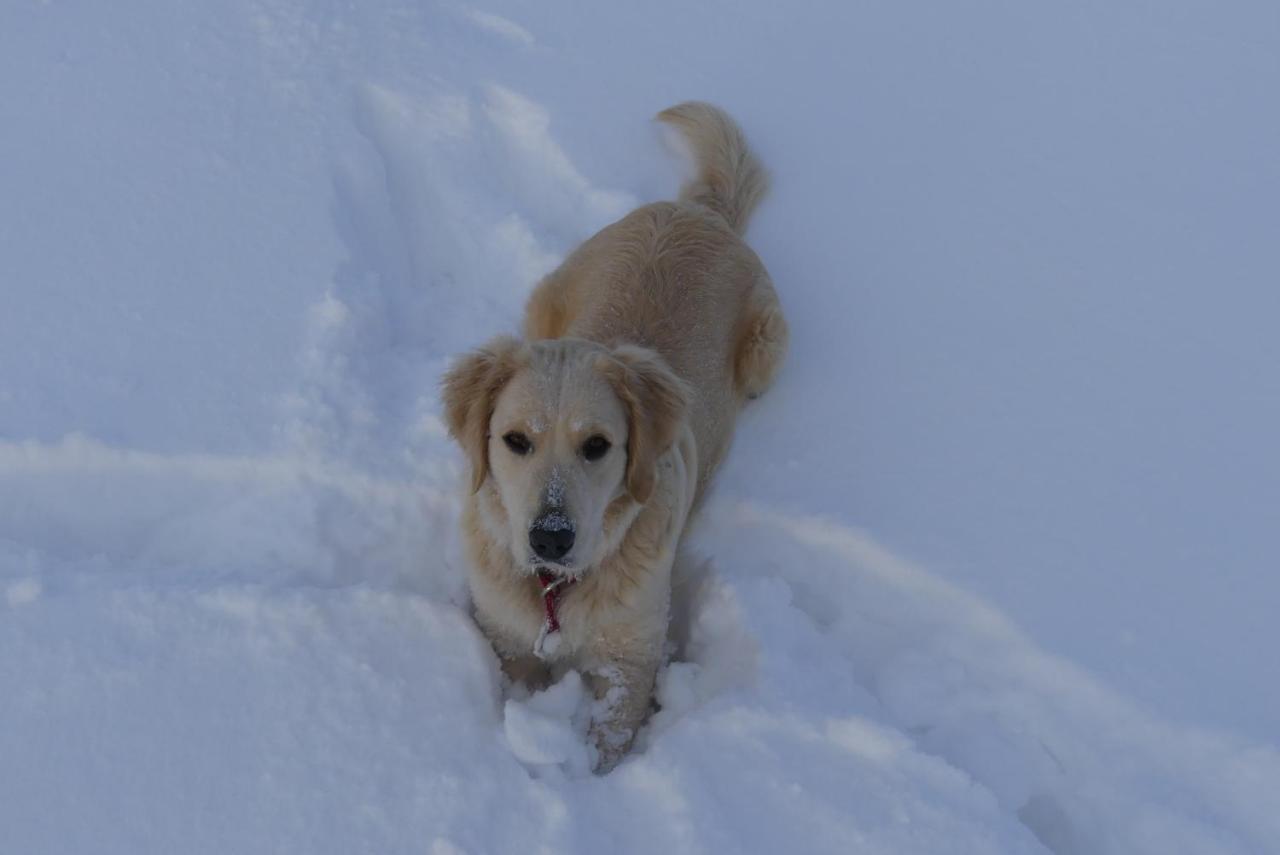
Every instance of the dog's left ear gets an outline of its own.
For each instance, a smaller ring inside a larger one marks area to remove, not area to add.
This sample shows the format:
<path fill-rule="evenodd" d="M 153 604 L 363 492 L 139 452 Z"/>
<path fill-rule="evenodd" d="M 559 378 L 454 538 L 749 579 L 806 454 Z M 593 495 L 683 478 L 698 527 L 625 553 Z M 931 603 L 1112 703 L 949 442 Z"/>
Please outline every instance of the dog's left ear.
<path fill-rule="evenodd" d="M 685 384 L 671 370 L 658 354 L 648 349 L 631 345 L 621 345 L 601 360 L 599 367 L 627 411 L 628 421 L 627 460 L 625 478 L 627 491 L 636 502 L 643 503 L 649 499 L 655 486 L 657 461 L 673 444 L 687 412 L 689 393 Z"/>
<path fill-rule="evenodd" d="M 518 355 L 523 344 L 514 337 L 500 336 L 479 349 L 459 359 L 443 378 L 443 399 L 447 424 L 451 435 L 457 440 L 469 458 L 472 475 L 472 493 L 478 491 L 488 475 L 488 432 L 497 396 L 519 367 Z"/>

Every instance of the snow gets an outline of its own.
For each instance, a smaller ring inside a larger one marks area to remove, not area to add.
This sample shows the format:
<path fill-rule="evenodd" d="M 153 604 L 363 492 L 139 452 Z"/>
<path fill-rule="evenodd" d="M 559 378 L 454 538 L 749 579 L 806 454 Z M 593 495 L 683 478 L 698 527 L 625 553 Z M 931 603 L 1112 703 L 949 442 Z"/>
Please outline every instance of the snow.
<path fill-rule="evenodd" d="M 580 776 L 590 772 L 594 763 L 594 746 L 588 745 L 587 732 L 592 710 L 580 676 L 577 672 L 569 671 L 560 681 L 522 701 L 516 698 L 506 700 L 503 713 L 504 735 L 513 753 L 521 762 L 530 766 L 560 766 Z"/>
<path fill-rule="evenodd" d="M 0 16 L 0 703 L 0 848 L 17 852 L 582 852 L 1257 853 L 1280 850 L 1280 680 L 1275 679 L 1280 406 L 1278 312 L 1280 17 L 1270 3 L 1031 7 L 986 0 L 969 4 L 620 4 L 133 0 L 111 4 L 18 1 Z M 749 236 L 774 276 L 795 335 L 778 386 L 751 408 L 683 557 L 674 652 L 634 755 L 605 777 L 592 776 L 584 732 L 592 706 L 576 673 L 537 693 L 504 685 L 493 653 L 470 619 L 457 525 L 463 463 L 441 424 L 436 381 L 451 355 L 515 327 L 526 289 L 584 237 L 641 201 L 671 197 L 683 171 L 647 117 L 690 96 L 720 102 L 740 119 L 775 180 Z"/>

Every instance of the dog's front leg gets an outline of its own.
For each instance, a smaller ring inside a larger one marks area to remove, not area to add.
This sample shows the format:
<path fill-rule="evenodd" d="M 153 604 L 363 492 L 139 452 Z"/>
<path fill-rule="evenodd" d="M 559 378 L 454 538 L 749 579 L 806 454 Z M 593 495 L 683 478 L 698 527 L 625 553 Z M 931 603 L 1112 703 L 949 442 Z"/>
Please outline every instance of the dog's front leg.
<path fill-rule="evenodd" d="M 643 656 L 633 658 L 615 659 L 592 669 L 587 674 L 588 684 L 595 698 L 590 733 L 598 754 L 595 772 L 602 774 L 611 770 L 630 748 L 649 710 L 659 663 L 658 656 Z"/>
<path fill-rule="evenodd" d="M 503 673 L 512 683 L 519 683 L 534 691 L 539 691 L 546 688 L 551 682 L 551 672 L 546 663 L 531 654 L 512 657 L 502 657 L 500 662 Z"/>

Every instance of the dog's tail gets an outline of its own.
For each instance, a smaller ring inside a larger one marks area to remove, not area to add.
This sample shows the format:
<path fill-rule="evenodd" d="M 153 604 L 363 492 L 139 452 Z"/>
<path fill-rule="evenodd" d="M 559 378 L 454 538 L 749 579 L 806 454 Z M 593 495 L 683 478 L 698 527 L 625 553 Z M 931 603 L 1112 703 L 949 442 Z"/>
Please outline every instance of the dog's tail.
<path fill-rule="evenodd" d="M 768 190 L 768 174 L 749 148 L 739 127 L 724 111 L 708 103 L 692 101 L 671 107 L 658 114 L 657 118 L 679 130 L 691 148 L 697 174 L 681 188 L 680 200 L 698 203 L 720 214 L 740 234 L 744 232 L 753 211 Z"/>

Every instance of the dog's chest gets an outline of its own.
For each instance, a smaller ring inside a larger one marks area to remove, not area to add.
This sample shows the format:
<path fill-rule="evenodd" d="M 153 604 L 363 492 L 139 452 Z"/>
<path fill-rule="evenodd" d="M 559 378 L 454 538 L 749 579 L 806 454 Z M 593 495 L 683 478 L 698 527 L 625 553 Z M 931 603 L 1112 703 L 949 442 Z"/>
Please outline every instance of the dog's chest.
<path fill-rule="evenodd" d="M 501 552 L 488 543 L 472 550 L 471 589 L 479 620 L 498 652 L 508 659 L 540 652 L 545 660 L 559 662 L 589 659 L 625 639 L 647 644 L 665 638 L 669 601 L 671 567 L 697 488 L 697 457 L 692 432 L 686 427 L 671 451 L 660 460 L 658 486 L 646 507 L 637 515 L 616 553 L 571 585 L 559 587 L 553 602 L 555 630 L 551 629 L 545 587 L 536 577 L 491 560 Z M 469 527 L 470 537 L 485 537 L 482 528 Z"/>

